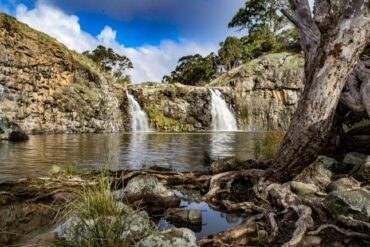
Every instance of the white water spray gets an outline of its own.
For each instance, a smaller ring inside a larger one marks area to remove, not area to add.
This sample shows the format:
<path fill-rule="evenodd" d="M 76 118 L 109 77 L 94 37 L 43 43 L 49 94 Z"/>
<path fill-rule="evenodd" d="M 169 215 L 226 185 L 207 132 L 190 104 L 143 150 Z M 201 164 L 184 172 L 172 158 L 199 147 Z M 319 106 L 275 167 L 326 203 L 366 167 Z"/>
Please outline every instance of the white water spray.
<path fill-rule="evenodd" d="M 147 132 L 151 131 L 151 130 L 148 123 L 148 119 L 146 114 L 141 108 L 139 104 L 131 94 L 130 95 L 126 89 L 126 93 L 129 103 L 129 111 L 131 119 L 131 128 L 133 132 Z"/>
<path fill-rule="evenodd" d="M 222 97 L 222 95 L 220 91 L 215 89 L 210 89 L 211 95 L 212 108 L 211 109 L 212 119 L 213 131 L 237 131 L 238 129 L 236 120 L 233 114 Z"/>

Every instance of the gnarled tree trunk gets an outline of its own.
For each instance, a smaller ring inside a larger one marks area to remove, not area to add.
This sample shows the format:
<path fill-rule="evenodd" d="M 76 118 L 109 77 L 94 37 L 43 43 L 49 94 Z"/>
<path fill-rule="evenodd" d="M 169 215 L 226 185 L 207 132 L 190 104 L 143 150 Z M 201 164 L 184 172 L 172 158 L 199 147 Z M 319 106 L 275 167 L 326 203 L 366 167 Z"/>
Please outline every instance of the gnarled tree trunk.
<path fill-rule="evenodd" d="M 289 129 L 285 136 L 283 143 L 275 158 L 274 165 L 268 169 L 266 176 L 274 180 L 282 182 L 289 180 L 301 171 L 316 158 L 321 151 L 326 148 L 331 138 L 337 106 L 341 98 L 341 94 L 350 74 L 357 63 L 360 55 L 369 42 L 370 34 L 369 0 L 344 0 L 340 1 L 328 0 L 316 0 L 313 17 L 307 0 L 289 0 L 293 10 L 292 15 L 284 10 L 284 14 L 296 25 L 301 37 L 301 43 L 305 56 L 305 88 Z"/>

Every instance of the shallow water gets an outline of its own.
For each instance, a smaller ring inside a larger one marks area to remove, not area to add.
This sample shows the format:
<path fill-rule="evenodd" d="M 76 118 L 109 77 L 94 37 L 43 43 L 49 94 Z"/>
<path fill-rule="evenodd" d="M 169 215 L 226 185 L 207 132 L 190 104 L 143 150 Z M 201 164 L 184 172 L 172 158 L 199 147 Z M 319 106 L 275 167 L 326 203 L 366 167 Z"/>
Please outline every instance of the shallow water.
<path fill-rule="evenodd" d="M 234 226 L 238 225 L 242 223 L 244 218 L 240 216 L 233 214 L 229 214 L 222 212 L 217 211 L 210 208 L 208 204 L 202 201 L 201 202 L 201 197 L 199 192 L 195 191 L 191 192 L 187 191 L 186 192 L 174 191 L 181 199 L 180 207 L 188 209 L 196 209 L 201 210 L 202 214 L 202 224 L 198 226 L 196 225 L 183 225 L 176 223 L 171 223 L 162 218 L 159 222 L 158 228 L 161 230 L 164 229 L 168 229 L 176 227 L 184 227 L 189 228 L 194 231 L 195 234 L 198 240 L 199 239 L 209 235 L 218 233 L 226 230 Z"/>
<path fill-rule="evenodd" d="M 149 167 L 154 165 L 171 168 L 180 171 L 190 171 L 207 169 L 206 161 L 209 154 L 212 159 L 235 156 L 241 159 L 248 159 L 271 158 L 282 136 L 280 133 L 262 132 L 225 132 L 203 133 L 154 133 L 135 133 L 101 134 L 55 135 L 47 135 L 31 136 L 29 141 L 21 143 L 0 142 L 0 180 L 46 174 L 52 165 L 74 165 L 83 170 L 99 169 L 105 164 L 109 164 L 109 169 L 122 169 L 126 168 L 135 169 Z"/>

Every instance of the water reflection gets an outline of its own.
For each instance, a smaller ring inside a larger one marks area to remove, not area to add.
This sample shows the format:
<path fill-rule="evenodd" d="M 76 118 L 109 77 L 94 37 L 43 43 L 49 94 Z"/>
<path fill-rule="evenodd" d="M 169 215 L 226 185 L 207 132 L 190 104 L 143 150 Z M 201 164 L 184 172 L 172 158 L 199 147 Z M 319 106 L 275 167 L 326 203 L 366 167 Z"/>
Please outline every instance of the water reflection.
<path fill-rule="evenodd" d="M 181 204 L 180 207 L 190 209 L 199 209 L 202 213 L 202 225 L 184 225 L 184 223 L 174 222 L 169 222 L 165 219 L 161 218 L 159 222 L 159 229 L 167 229 L 175 227 L 185 227 L 189 228 L 194 231 L 197 238 L 199 239 L 205 236 L 218 233 L 237 225 L 241 224 L 243 220 L 243 217 L 231 214 L 221 212 L 214 210 L 206 203 L 201 201 L 201 196 L 199 191 L 173 191 L 178 195 L 181 200 Z"/>
<path fill-rule="evenodd" d="M 214 159 L 232 156 L 236 156 L 241 159 L 260 158 L 271 158 L 282 136 L 271 133 L 223 132 L 215 133 L 142 133 L 100 134 L 56 135 L 31 136 L 29 142 L 21 143 L 0 142 L 0 179 L 20 177 L 45 174 L 53 164 L 62 165 L 75 164 L 81 169 L 99 169 L 104 165 L 108 165 L 112 169 L 119 169 L 130 168 L 134 169 L 156 165 L 175 169 L 180 171 L 199 170 L 206 169 L 205 153 L 209 154 Z"/>

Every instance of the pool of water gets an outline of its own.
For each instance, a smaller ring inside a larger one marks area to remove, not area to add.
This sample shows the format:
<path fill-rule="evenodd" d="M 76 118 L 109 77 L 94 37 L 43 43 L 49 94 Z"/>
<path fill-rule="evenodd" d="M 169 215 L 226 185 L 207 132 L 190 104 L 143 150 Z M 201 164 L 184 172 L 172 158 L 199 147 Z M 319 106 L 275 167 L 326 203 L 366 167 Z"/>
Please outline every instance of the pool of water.
<path fill-rule="evenodd" d="M 274 132 L 236 132 L 194 133 L 148 133 L 89 134 L 67 135 L 47 135 L 31 136 L 29 141 L 22 143 L 0 142 L 0 180 L 46 174 L 52 165 L 64 166 L 69 165 L 75 165 L 80 169 L 84 170 L 99 169 L 105 165 L 112 169 L 136 169 L 148 167 L 155 165 L 174 169 L 181 171 L 207 170 L 207 157 L 214 159 L 233 156 L 243 159 L 250 159 L 271 158 L 276 150 L 283 134 Z"/>
<path fill-rule="evenodd" d="M 172 228 L 177 227 L 181 228 L 182 227 L 190 228 L 195 234 L 198 240 L 206 236 L 224 231 L 242 223 L 244 218 L 235 214 L 230 214 L 214 210 L 207 203 L 202 201 L 200 193 L 197 191 L 174 191 L 181 199 L 180 207 L 188 209 L 199 209 L 202 213 L 202 225 L 184 225 L 177 223 L 169 222 L 163 218 L 160 219 L 158 226 L 159 230 Z"/>

